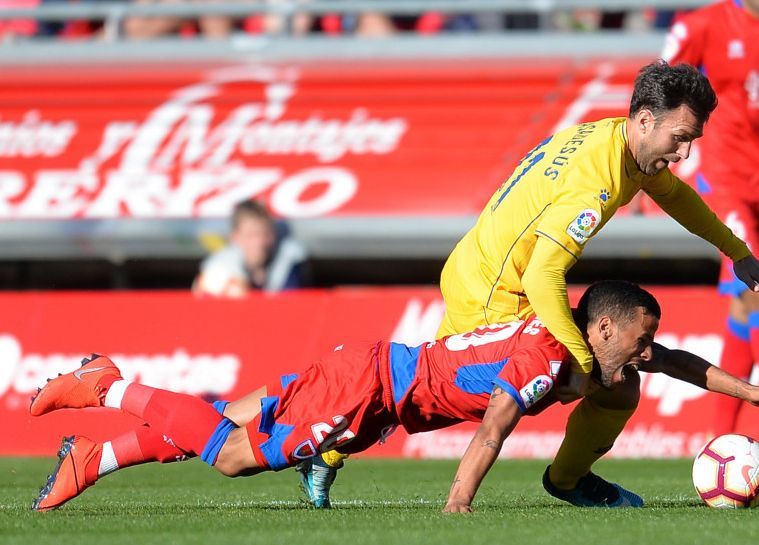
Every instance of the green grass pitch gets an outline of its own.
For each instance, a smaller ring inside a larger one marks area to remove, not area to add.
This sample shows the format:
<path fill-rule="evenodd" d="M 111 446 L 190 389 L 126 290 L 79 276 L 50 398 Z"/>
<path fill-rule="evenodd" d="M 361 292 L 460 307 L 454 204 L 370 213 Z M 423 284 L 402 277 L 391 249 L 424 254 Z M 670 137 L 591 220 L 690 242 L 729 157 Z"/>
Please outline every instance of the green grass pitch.
<path fill-rule="evenodd" d="M 580 509 L 565 505 L 544 493 L 539 483 L 546 461 L 499 461 L 486 479 L 475 502 L 476 513 L 469 515 L 445 515 L 440 512 L 457 462 L 450 461 L 387 461 L 350 459 L 333 487 L 334 510 L 320 512 L 306 507 L 301 500 L 294 470 L 248 478 L 230 479 L 220 476 L 199 461 L 131 468 L 111 475 L 59 510 L 51 513 L 32 513 L 28 507 L 55 462 L 51 459 L 0 458 L 0 545 L 22 545 L 209 544 L 338 544 L 342 545 L 387 544 L 444 544 L 471 545 L 481 543 L 584 545 L 743 543 L 759 535 L 759 510 L 719 511 L 701 506 L 690 485 L 690 460 L 603 461 L 597 465 L 599 474 L 626 485 L 646 498 L 647 508 L 634 510 Z"/>

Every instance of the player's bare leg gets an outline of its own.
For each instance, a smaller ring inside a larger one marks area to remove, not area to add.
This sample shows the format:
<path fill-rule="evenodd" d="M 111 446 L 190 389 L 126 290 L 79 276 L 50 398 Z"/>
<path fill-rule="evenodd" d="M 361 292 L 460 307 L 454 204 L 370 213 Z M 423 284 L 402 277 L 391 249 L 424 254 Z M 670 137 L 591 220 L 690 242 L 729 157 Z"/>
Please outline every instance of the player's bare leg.
<path fill-rule="evenodd" d="M 347 455 L 342 454 L 335 451 L 329 451 L 294 466 L 299 475 L 301 489 L 311 505 L 318 508 L 328 508 L 332 506 L 329 497 L 330 488 L 336 477 L 338 469 L 342 468 Z M 238 400 L 228 403 L 224 408 L 222 414 L 241 428 L 245 426 L 261 413 L 261 399 L 267 396 L 267 388 L 264 386 Z M 228 470 L 233 472 L 234 468 Z"/>
<path fill-rule="evenodd" d="M 223 416 L 234 422 L 237 426 L 242 427 L 246 425 L 254 419 L 261 411 L 261 399 L 267 396 L 267 388 L 265 386 L 235 401 L 228 403 L 224 409 Z"/>
<path fill-rule="evenodd" d="M 581 401 L 570 415 L 564 440 L 552 464 L 547 468 L 543 478 L 544 487 L 551 495 L 578 506 L 639 507 L 644 503 L 640 497 L 616 484 L 607 482 L 591 472 L 591 466 L 611 448 L 614 442 L 637 407 L 640 397 L 640 378 L 637 371 L 627 370 L 625 376 L 625 382 L 611 390 L 599 389 Z"/>
<path fill-rule="evenodd" d="M 228 436 L 216 460 L 214 467 L 221 473 L 229 477 L 248 476 L 252 476 L 267 470 L 266 468 L 261 468 L 256 461 L 250 443 L 246 427 L 239 427 L 231 432 Z"/>
<path fill-rule="evenodd" d="M 334 451 L 329 451 L 298 463 L 295 468 L 299 476 L 301 489 L 309 503 L 316 508 L 331 508 L 330 489 L 337 476 L 337 470 L 343 467 L 344 461 L 348 456 Z M 261 413 L 261 399 L 267 396 L 267 388 L 264 386 L 238 400 L 228 403 L 224 408 L 222 414 L 241 428 L 245 426 Z M 263 470 L 256 465 L 253 469 L 245 462 L 234 462 L 228 467 L 226 462 L 222 463 L 224 469 L 220 469 L 218 460 L 215 467 L 226 475 L 231 476 L 238 476 L 237 470 L 242 471 L 238 465 L 244 468 L 244 472 L 238 475 L 253 475 Z M 245 444 L 245 441 L 240 441 L 243 450 L 250 451 L 250 446 Z M 232 460 L 243 460 L 248 458 L 235 456 Z M 233 439 L 231 434 L 228 442 Z"/>

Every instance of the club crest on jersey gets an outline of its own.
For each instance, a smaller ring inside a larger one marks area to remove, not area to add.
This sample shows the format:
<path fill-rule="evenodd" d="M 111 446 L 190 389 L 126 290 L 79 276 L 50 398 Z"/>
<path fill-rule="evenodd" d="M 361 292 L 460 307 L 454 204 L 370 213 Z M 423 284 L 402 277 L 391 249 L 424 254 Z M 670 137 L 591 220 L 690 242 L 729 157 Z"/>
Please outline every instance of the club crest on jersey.
<path fill-rule="evenodd" d="M 529 408 L 545 396 L 551 389 L 553 385 L 553 379 L 546 375 L 540 375 L 534 379 L 519 391 L 522 400 L 524 404 L 525 408 Z"/>
<path fill-rule="evenodd" d="M 309 439 L 299 444 L 293 451 L 293 457 L 300 459 L 307 459 L 315 456 L 317 452 L 315 447 L 312 441 Z"/>
<path fill-rule="evenodd" d="M 592 209 L 585 209 L 570 223 L 566 231 L 574 240 L 580 244 L 584 244 L 594 231 L 600 220 L 600 213 Z"/>
<path fill-rule="evenodd" d="M 602 207 L 606 207 L 605 206 L 611 197 L 611 196 L 610 192 L 606 189 L 601 189 L 599 193 L 598 199 Z"/>

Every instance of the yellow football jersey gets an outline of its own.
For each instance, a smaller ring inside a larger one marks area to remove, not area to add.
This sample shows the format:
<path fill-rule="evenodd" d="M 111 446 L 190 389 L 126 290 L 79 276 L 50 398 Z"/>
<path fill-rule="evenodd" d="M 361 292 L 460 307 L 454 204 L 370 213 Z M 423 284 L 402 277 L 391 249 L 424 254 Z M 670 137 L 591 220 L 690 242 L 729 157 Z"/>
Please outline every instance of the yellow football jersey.
<path fill-rule="evenodd" d="M 441 278 L 441 288 L 446 304 L 446 314 L 438 336 L 467 331 L 479 325 L 514 320 L 535 312 L 559 341 L 565 344 L 585 372 L 590 370 L 592 358 L 571 317 L 563 275 L 579 258 L 587 241 L 599 231 L 622 205 L 627 204 L 641 188 L 686 228 L 708 240 L 734 259 L 750 255 L 748 248 L 725 227 L 690 188 L 666 169 L 650 177 L 640 171 L 628 148 L 625 126 L 626 118 L 621 117 L 573 126 L 542 141 L 523 158 L 511 176 L 497 189 L 474 226 L 457 245 L 446 262 Z M 541 264 L 532 263 L 535 276 L 545 275 L 528 291 L 523 284 L 525 271 L 531 263 L 539 238 L 552 242 L 551 247 L 540 254 Z"/>

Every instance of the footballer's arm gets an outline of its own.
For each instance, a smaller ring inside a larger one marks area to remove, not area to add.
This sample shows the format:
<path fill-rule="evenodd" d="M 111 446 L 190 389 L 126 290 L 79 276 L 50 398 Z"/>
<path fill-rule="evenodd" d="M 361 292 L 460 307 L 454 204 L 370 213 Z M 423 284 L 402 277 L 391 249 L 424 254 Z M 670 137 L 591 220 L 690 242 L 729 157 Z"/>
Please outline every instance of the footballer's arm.
<path fill-rule="evenodd" d="M 497 458 L 504 441 L 513 430 L 521 416 L 521 412 L 515 400 L 500 387 L 495 386 L 491 394 L 490 400 L 481 424 L 475 434 L 461 461 L 449 493 L 448 499 L 444 508 L 444 512 L 452 513 L 461 512 L 472 512 L 471 503 L 484 477 Z"/>
<path fill-rule="evenodd" d="M 731 396 L 759 406 L 759 387 L 754 386 L 724 371 L 698 356 L 685 350 L 675 350 L 669 349 L 657 343 L 653 343 L 651 361 L 643 363 L 638 366 L 640 371 L 649 372 L 662 372 L 674 378 L 690 383 L 707 390 Z"/>
<path fill-rule="evenodd" d="M 543 235 L 537 237 L 534 249 L 522 278 L 522 286 L 533 310 L 553 336 L 570 351 L 572 359 L 572 372 L 566 384 L 556 388 L 555 393 L 562 403 L 572 402 L 585 393 L 588 385 L 589 373 L 592 368 L 593 357 L 581 333 L 573 319 L 568 296 L 565 275 L 578 258 L 555 241 Z"/>
<path fill-rule="evenodd" d="M 747 245 L 728 228 L 705 203 L 692 187 L 667 171 L 658 177 L 659 187 L 645 188 L 646 193 L 669 215 L 692 233 L 709 242 L 732 260 L 735 264 L 743 262 L 739 269 L 742 274 L 738 277 L 743 281 L 753 290 L 757 279 L 753 276 L 759 273 L 756 269 L 756 261 Z"/>

